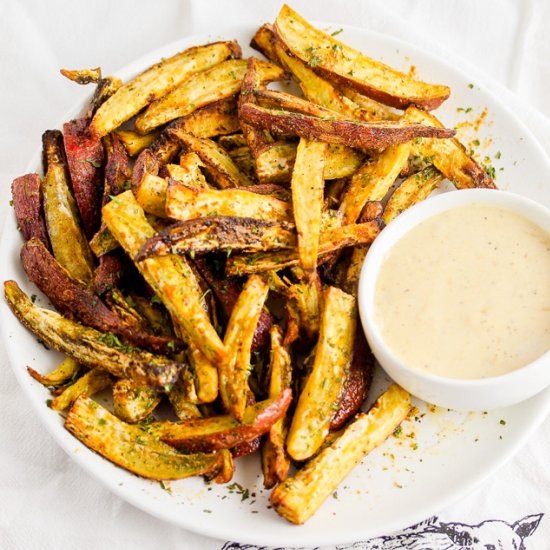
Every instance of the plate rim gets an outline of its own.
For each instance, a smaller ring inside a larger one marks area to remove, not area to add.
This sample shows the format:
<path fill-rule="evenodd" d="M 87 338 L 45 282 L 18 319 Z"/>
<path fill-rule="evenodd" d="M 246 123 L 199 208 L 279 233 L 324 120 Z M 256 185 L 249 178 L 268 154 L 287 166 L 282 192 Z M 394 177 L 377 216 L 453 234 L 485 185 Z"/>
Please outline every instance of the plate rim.
<path fill-rule="evenodd" d="M 27 378 L 27 373 L 15 367 L 17 362 L 7 329 L 2 323 L 2 338 L 8 361 L 17 381 L 42 423 L 59 446 L 81 467 L 112 492 L 125 501 L 148 514 L 178 527 L 204 536 L 221 540 L 231 540 L 234 535 L 207 523 L 207 519 L 200 526 L 191 519 L 187 522 L 175 521 L 156 509 L 150 497 L 137 498 L 133 489 L 122 488 L 112 479 L 96 469 L 94 458 L 102 462 L 110 462 L 85 447 L 83 452 L 74 453 L 74 446 L 78 441 L 54 420 L 55 415 L 45 414 L 43 403 L 37 400 L 31 388 L 35 381 Z M 550 411 L 550 387 L 531 399 L 543 399 L 542 394 L 546 393 L 546 398 L 538 407 L 531 422 L 505 453 L 498 455 L 491 468 L 472 476 L 460 491 L 456 491 L 446 498 L 440 499 L 437 508 L 419 506 L 407 519 L 407 526 L 416 523 L 456 502 L 475 490 L 489 477 L 493 475 L 521 449 L 536 429 L 543 423 Z M 209 32 L 187 34 L 139 57 L 114 72 L 126 79 L 146 66 L 143 60 L 156 57 L 167 51 L 177 51 L 191 41 L 208 40 L 220 35 L 242 34 L 256 28 L 251 22 L 235 25 L 222 25 Z M 403 47 L 408 55 L 419 53 L 437 64 L 448 65 L 443 59 L 421 47 L 389 34 L 351 25 L 312 20 L 313 24 L 321 28 L 337 26 L 347 30 Z M 503 101 L 483 84 L 474 80 L 475 85 L 506 113 L 529 139 L 545 162 L 550 175 L 550 160 L 543 147 L 533 133 L 517 115 L 507 107 Z M 359 535 L 360 529 L 353 531 L 352 537 L 335 535 L 331 537 L 300 536 L 296 525 L 296 536 L 291 538 L 283 537 L 286 544 L 343 544 L 379 535 Z M 15 226 L 13 213 L 8 213 L 3 223 L 0 250 L 9 249 L 8 234 Z M 249 537 L 244 532 L 239 534 L 239 541 L 243 543 L 281 545 L 280 537 L 268 536 L 260 541 L 254 535 Z M 60 124 L 82 111 L 91 94 L 83 93 L 67 112 Z M 387 522 L 384 535 L 404 527 L 403 522 L 397 518 Z M 39 165 L 40 149 L 37 149 L 25 170 L 34 172 Z M 467 80 L 471 80 L 459 66 L 451 69 Z M 6 303 L 2 299 L 1 310 L 12 313 Z M 6 268 L 2 266 L 0 274 L 5 275 Z M 430 512 L 420 511 L 429 508 Z"/>

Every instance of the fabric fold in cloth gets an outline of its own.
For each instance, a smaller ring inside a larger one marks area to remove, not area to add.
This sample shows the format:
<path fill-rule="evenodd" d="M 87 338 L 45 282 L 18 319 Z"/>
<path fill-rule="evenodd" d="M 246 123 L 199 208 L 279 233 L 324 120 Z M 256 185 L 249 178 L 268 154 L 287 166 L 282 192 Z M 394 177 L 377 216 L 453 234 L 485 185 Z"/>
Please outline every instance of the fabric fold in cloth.
<path fill-rule="evenodd" d="M 6 0 L 0 4 L 0 73 L 3 77 L 2 96 L 0 225 L 11 215 L 9 190 L 12 179 L 24 173 L 39 144 L 44 129 L 57 127 L 74 104 L 78 104 L 86 91 L 58 75 L 60 68 L 102 67 L 105 74 L 115 74 L 118 69 L 166 44 L 189 34 L 206 34 L 218 40 L 217 28 L 243 24 L 259 25 L 274 18 L 283 2 L 243 0 L 164 0 L 154 3 L 143 0 L 97 0 L 93 3 L 58 0 Z M 127 548 L 177 550 L 257 550 L 253 546 L 210 539 L 183 530 L 155 518 L 122 501 L 70 459 L 46 431 L 14 378 L 4 347 L 0 343 L 0 408 L 3 420 L 0 461 L 0 546 L 3 550 Z M 494 93 L 533 133 L 546 153 L 550 155 L 550 109 L 547 99 L 550 82 L 550 38 L 547 27 L 550 16 L 550 4 L 542 0 L 497 0 L 452 2 L 395 0 L 391 3 L 383 0 L 293 0 L 290 5 L 309 19 L 351 25 L 385 33 L 433 53 Z M 336 548 L 362 550 L 418 549 L 453 550 L 479 548 L 524 548 L 528 550 L 546 550 L 550 536 L 550 468 L 550 419 L 546 420 L 519 453 L 476 491 L 409 530 Z"/>

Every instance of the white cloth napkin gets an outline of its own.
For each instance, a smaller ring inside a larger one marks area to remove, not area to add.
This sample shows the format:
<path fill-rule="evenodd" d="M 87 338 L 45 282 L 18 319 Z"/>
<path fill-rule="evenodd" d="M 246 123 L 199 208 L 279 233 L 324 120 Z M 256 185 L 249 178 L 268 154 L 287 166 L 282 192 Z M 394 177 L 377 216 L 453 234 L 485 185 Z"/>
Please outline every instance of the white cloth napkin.
<path fill-rule="evenodd" d="M 0 131 L 0 222 L 8 216 L 10 180 L 22 174 L 39 144 L 41 131 L 58 123 L 83 92 L 57 75 L 59 68 L 102 66 L 109 74 L 142 55 L 187 34 L 210 32 L 220 25 L 250 22 L 257 24 L 273 20 L 280 6 L 280 2 L 244 0 L 165 0 L 156 2 L 128 0 L 72 0 L 5 0 L 0 3 L 0 108 L 2 112 Z M 0 546 L 3 550 L 127 548 L 177 550 L 228 550 L 242 547 L 198 536 L 149 516 L 117 498 L 75 464 L 44 431 L 17 384 L 9 366 L 4 349 L 0 347 L 0 408 L 2 420 L 0 451 Z M 432 51 L 449 63 L 463 68 L 473 79 L 488 86 L 524 120 L 546 150 L 550 154 L 550 109 L 547 96 L 550 88 L 550 4 L 544 0 L 418 0 L 414 2 L 403 0 L 292 0 L 291 5 L 309 18 L 358 26 L 390 34 Z M 508 549 L 545 550 L 550 548 L 550 419 L 546 421 L 519 454 L 474 493 L 401 538 L 389 537 L 352 546 L 358 549 Z M 458 531 L 470 534 L 461 539 L 452 533 Z"/>

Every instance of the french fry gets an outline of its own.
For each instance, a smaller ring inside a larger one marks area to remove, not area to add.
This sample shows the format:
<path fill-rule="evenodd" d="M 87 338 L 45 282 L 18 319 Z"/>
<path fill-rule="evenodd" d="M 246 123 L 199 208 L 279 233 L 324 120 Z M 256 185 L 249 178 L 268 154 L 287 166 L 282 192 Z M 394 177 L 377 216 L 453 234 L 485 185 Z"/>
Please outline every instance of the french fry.
<path fill-rule="evenodd" d="M 90 241 L 89 244 L 90 248 L 95 256 L 99 258 L 115 250 L 120 246 L 118 242 L 106 227 L 102 227 L 98 231 Z"/>
<path fill-rule="evenodd" d="M 207 138 L 202 139 L 175 129 L 170 129 L 169 134 L 180 141 L 180 142 L 198 155 L 204 164 L 206 169 L 219 186 L 223 188 L 232 187 L 245 187 L 255 184 L 252 180 L 240 172 L 227 152 L 215 142 Z"/>
<path fill-rule="evenodd" d="M 153 387 L 164 388 L 174 383 L 183 365 L 159 355 L 154 355 L 146 351 L 122 345 L 112 334 L 104 334 L 69 320 L 55 312 L 34 306 L 29 298 L 25 295 L 14 281 L 6 281 L 4 284 L 5 296 L 9 306 L 21 322 L 25 326 L 49 346 L 67 355 L 87 367 L 106 371 L 118 378 L 131 378 Z"/>
<path fill-rule="evenodd" d="M 340 204 L 340 210 L 344 216 L 344 223 L 349 224 L 357 221 L 365 204 L 370 201 L 379 201 L 384 197 L 405 165 L 410 153 L 410 143 L 405 143 L 388 148 L 377 156 L 365 163 L 353 176 Z"/>
<path fill-rule="evenodd" d="M 66 357 L 54 370 L 44 375 L 39 373 L 30 367 L 27 368 L 28 373 L 37 381 L 46 386 L 59 386 L 68 382 L 76 376 L 81 369 L 80 364 L 71 357 Z"/>
<path fill-rule="evenodd" d="M 132 424 L 139 422 L 147 418 L 154 410 L 160 402 L 161 398 L 160 394 L 153 389 L 142 385 L 136 384 L 132 381 L 127 379 L 119 379 L 113 385 L 112 391 L 114 414 L 123 421 Z"/>
<path fill-rule="evenodd" d="M 184 379 L 184 376 L 181 376 L 180 378 L 168 393 L 168 397 L 171 404 L 178 419 L 183 420 L 203 417 L 197 405 L 193 401 L 199 401 L 194 390 L 194 385 L 192 380 L 189 381 L 193 387 L 193 392 L 189 392 L 189 386 Z M 186 371 L 183 371 L 181 375 L 186 375 Z"/>
<path fill-rule="evenodd" d="M 140 111 L 144 107 L 172 90 L 185 80 L 195 73 L 215 65 L 232 56 L 240 58 L 240 49 L 234 42 L 218 42 L 190 48 L 154 65 L 123 86 L 108 100 L 98 109 L 90 125 L 90 131 L 97 137 L 101 137 L 116 129 L 124 122 Z"/>
<path fill-rule="evenodd" d="M 288 6 L 284 5 L 278 15 L 274 26 L 276 34 L 291 54 L 305 62 L 317 72 L 352 86 L 357 90 L 380 102 L 395 107 L 404 108 L 410 105 L 417 105 L 429 110 L 438 107 L 450 94 L 450 87 L 422 82 L 368 57 L 314 27 Z"/>
<path fill-rule="evenodd" d="M 188 341 L 193 341 L 205 356 L 212 362 L 225 361 L 227 352 L 202 306 L 201 292 L 195 277 L 183 258 L 179 258 L 177 263 L 170 257 L 149 258 L 138 264 L 138 269 L 154 290 L 170 313 L 174 320 L 183 330 L 183 338 Z M 131 191 L 126 191 L 107 204 L 103 210 L 104 221 L 124 249 L 132 258 L 136 256 L 140 247 L 156 233 L 145 218 L 143 210 L 136 201 Z"/>
<path fill-rule="evenodd" d="M 268 279 L 254 274 L 247 281 L 234 307 L 228 322 L 224 338 L 224 344 L 228 350 L 228 360 L 218 365 L 219 373 L 220 395 L 225 408 L 238 422 L 243 420 L 247 403 L 248 385 L 248 379 L 251 368 L 251 348 L 255 331 L 269 290 L 269 284 Z"/>
<path fill-rule="evenodd" d="M 145 212 L 160 217 L 166 217 L 166 212 L 165 208 L 166 202 L 166 192 L 168 184 L 167 179 L 145 172 L 137 187 L 134 191 L 136 199 Z"/>
<path fill-rule="evenodd" d="M 275 422 L 270 429 L 262 447 L 261 460 L 264 479 L 264 487 L 271 488 L 277 483 L 286 479 L 290 465 L 290 460 L 285 449 L 285 442 L 288 429 L 288 420 L 284 417 Z M 279 326 L 275 325 L 270 330 L 271 341 L 269 398 L 273 399 L 280 395 L 283 390 L 291 387 L 292 379 L 292 365 L 290 353 L 283 343 L 283 332 Z"/>
<path fill-rule="evenodd" d="M 310 461 L 295 475 L 287 479 L 275 488 L 271 495 L 270 500 L 278 514 L 294 524 L 302 524 L 316 511 L 339 484 L 367 454 L 384 442 L 407 416 L 411 407 L 409 394 L 393 383 L 367 413 L 358 414 L 356 418 L 344 431 L 342 435 Z"/>
<path fill-rule="evenodd" d="M 275 36 L 272 24 L 266 23 L 259 28 L 254 35 L 251 41 L 250 46 L 263 54 L 266 58 L 275 63 L 279 63 L 279 59 L 275 47 Z"/>
<path fill-rule="evenodd" d="M 219 386 L 218 379 L 218 371 L 215 365 L 213 365 L 195 345 L 193 342 L 190 342 L 187 352 L 187 356 L 195 377 L 195 383 L 197 399 L 197 403 L 211 403 L 217 399 Z"/>
<path fill-rule="evenodd" d="M 310 278 L 317 267 L 317 256 L 319 245 L 320 226 L 324 192 L 324 159 L 326 152 L 326 144 L 322 142 L 310 141 L 302 138 L 299 144 L 291 181 L 294 217 L 298 234 L 298 249 L 300 265 Z"/>
<path fill-rule="evenodd" d="M 76 204 L 70 191 L 65 167 L 62 160 L 63 153 L 59 136 L 48 149 L 48 169 L 42 185 L 44 212 L 50 243 L 55 257 L 62 266 L 69 272 L 72 277 L 89 285 L 93 279 L 93 260 L 91 250 L 80 222 Z"/>
<path fill-rule="evenodd" d="M 290 204 L 270 195 L 262 195 L 254 192 L 252 187 L 250 191 L 243 189 L 229 189 L 217 190 L 195 189 L 172 181 L 168 186 L 166 197 L 166 215 L 172 219 L 187 220 L 199 217 L 216 216 L 231 216 L 264 220 L 293 222 L 292 208 Z"/>
<path fill-rule="evenodd" d="M 63 390 L 63 392 L 52 400 L 49 407 L 57 411 L 63 411 L 70 407 L 77 398 L 81 396 L 88 397 L 97 393 L 110 386 L 112 382 L 110 375 L 103 371 L 93 369 L 86 373 L 69 386 Z"/>
<path fill-rule="evenodd" d="M 221 216 L 198 218 L 176 223 L 156 234 L 143 243 L 135 257 L 136 261 L 141 262 L 149 258 L 166 256 L 172 254 L 193 256 L 210 252 L 224 251 L 230 254 L 234 251 L 246 251 L 250 252 L 294 248 L 297 242 L 293 224 L 256 219 Z"/>
<path fill-rule="evenodd" d="M 401 213 L 415 204 L 425 199 L 444 179 L 443 175 L 437 170 L 431 166 L 429 166 L 423 170 L 406 178 L 392 194 L 389 199 L 385 207 L 383 215 L 384 221 L 387 224 Z"/>
<path fill-rule="evenodd" d="M 121 141 L 129 155 L 132 157 L 137 156 L 143 150 L 151 145 L 158 135 L 158 132 L 153 132 L 143 135 L 133 131 L 125 130 L 117 130 L 114 134 Z"/>
<path fill-rule="evenodd" d="M 287 299 L 294 302 L 299 318 L 299 323 L 300 327 L 308 338 L 312 338 L 319 332 L 321 292 L 321 283 L 318 274 L 314 272 L 313 277 L 306 282 L 301 282 L 291 285 L 287 291 Z M 306 277 L 301 277 L 302 281 Z"/>
<path fill-rule="evenodd" d="M 483 187 L 495 188 L 495 184 L 489 175 L 467 152 L 464 146 L 456 139 L 432 140 L 423 138 L 412 143 L 413 154 L 419 154 L 430 159 L 438 170 L 447 178 L 455 184 L 458 189 Z M 407 120 L 437 127 L 443 127 L 442 123 L 433 115 L 411 106 L 405 114 Z"/>
<path fill-rule="evenodd" d="M 320 321 L 319 338 L 316 348 L 312 369 L 300 394 L 289 431 L 287 441 L 287 451 L 293 459 L 301 461 L 310 457 L 318 450 L 329 431 L 331 419 L 334 414 L 342 388 L 348 375 L 351 361 L 357 316 L 355 298 L 334 287 L 328 287 L 323 294 L 323 304 Z"/>
<path fill-rule="evenodd" d="M 245 413 L 241 422 L 229 415 L 185 420 L 177 422 L 163 421 L 150 424 L 148 431 L 152 437 L 159 439 L 176 448 L 183 448 L 193 452 L 202 451 L 206 452 L 216 450 L 232 448 L 243 443 L 250 441 L 267 432 L 275 422 L 281 418 L 286 412 L 292 399 L 292 393 L 290 389 L 284 389 L 276 399 L 268 399 L 246 408 Z"/>
<path fill-rule="evenodd" d="M 337 88 L 344 96 L 348 98 L 365 111 L 370 114 L 372 118 L 376 119 L 391 120 L 398 120 L 402 114 L 394 111 L 389 107 L 359 92 L 352 87 L 344 83 L 341 82 L 336 84 Z"/>
<path fill-rule="evenodd" d="M 447 138 L 454 136 L 455 130 L 440 128 L 412 123 L 403 120 L 391 121 L 363 121 L 351 119 L 342 119 L 338 114 L 322 118 L 299 113 L 262 107 L 247 102 L 239 110 L 240 116 L 246 123 L 278 133 L 294 135 L 312 140 L 324 141 L 328 143 L 340 144 L 362 149 L 375 149 L 379 150 L 420 137 Z"/>
<path fill-rule="evenodd" d="M 159 480 L 180 479 L 192 476 L 217 473 L 223 467 L 223 455 L 219 453 L 182 455 L 170 446 L 158 441 L 143 428 L 125 423 L 89 398 L 82 397 L 76 400 L 65 421 L 65 428 L 84 444 L 112 462 L 142 477 Z"/>
<path fill-rule="evenodd" d="M 102 72 L 100 67 L 92 69 L 81 69 L 73 70 L 61 69 L 60 73 L 68 79 L 80 85 L 86 85 L 90 83 L 98 83 L 101 78 Z"/>
<path fill-rule="evenodd" d="M 297 250 L 283 250 L 276 252 L 259 253 L 251 254 L 233 255 L 228 258 L 225 271 L 227 276 L 232 277 L 246 274 L 268 272 L 298 265 L 299 259 Z M 360 224 L 353 224 L 322 232 L 320 237 L 318 255 L 322 258 L 327 255 L 343 248 L 372 242 L 382 228 L 381 220 L 374 220 Z"/>

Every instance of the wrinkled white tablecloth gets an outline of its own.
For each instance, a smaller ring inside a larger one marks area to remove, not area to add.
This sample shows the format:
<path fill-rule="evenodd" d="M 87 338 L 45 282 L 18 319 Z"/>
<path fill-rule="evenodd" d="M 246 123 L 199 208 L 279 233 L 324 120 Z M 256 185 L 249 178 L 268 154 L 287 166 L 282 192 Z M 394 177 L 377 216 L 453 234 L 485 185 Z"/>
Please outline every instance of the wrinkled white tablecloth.
<path fill-rule="evenodd" d="M 273 20 L 280 5 L 279 1 L 229 0 L 97 0 L 93 2 L 82 0 L 3 0 L 0 4 L 0 160 L 0 223 L 8 216 L 10 181 L 23 173 L 39 142 L 42 131 L 57 123 L 83 92 L 76 86 L 70 86 L 57 74 L 60 67 L 93 67 L 100 64 L 109 75 L 138 57 L 186 34 L 207 32 L 217 25 Z M 220 550 L 225 542 L 203 538 L 152 518 L 116 497 L 76 465 L 45 432 L 19 388 L 9 366 L 4 349 L 0 347 L 0 549 L 57 550 L 120 548 L 179 550 Z M 291 5 L 307 17 L 368 28 L 394 35 L 433 52 L 450 63 L 466 68 L 472 79 L 492 89 L 524 120 L 550 155 L 550 109 L 548 99 L 550 88 L 550 3 L 545 0 L 316 0 L 292 0 Z M 550 550 L 550 419 L 547 420 L 517 456 L 473 494 L 440 513 L 438 521 L 466 523 L 486 543 L 471 548 L 518 549 L 521 536 L 526 550 Z M 452 550 L 470 547 L 432 542 L 419 546 L 387 540 L 382 547 L 366 542 L 360 548 L 415 548 Z"/>

